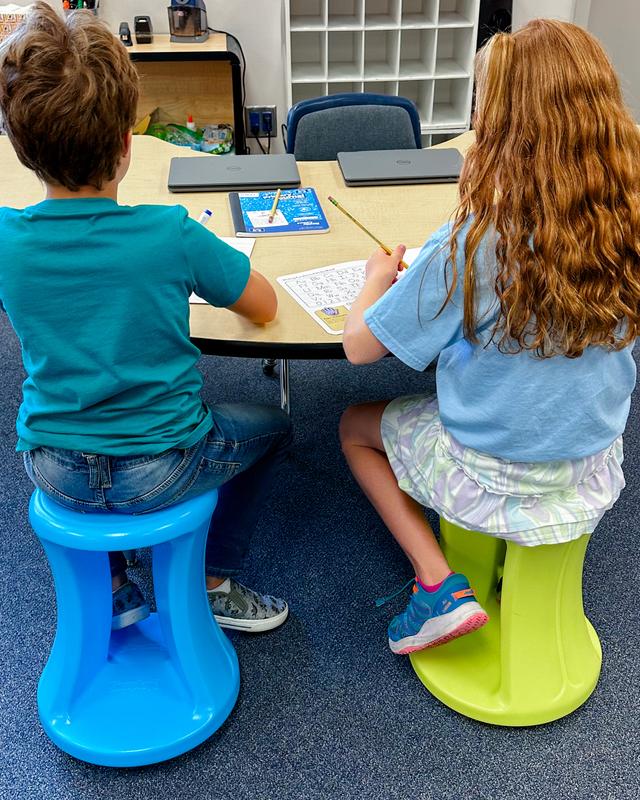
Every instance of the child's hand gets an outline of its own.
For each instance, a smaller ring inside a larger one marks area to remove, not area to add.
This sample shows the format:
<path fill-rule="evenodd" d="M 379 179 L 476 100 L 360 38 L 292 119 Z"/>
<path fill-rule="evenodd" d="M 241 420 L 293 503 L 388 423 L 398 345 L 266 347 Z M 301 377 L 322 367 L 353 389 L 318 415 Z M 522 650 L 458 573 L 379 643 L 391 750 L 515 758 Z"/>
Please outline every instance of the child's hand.
<path fill-rule="evenodd" d="M 403 258 L 407 247 L 399 244 L 389 256 L 381 249 L 374 252 L 367 262 L 365 268 L 366 278 L 367 282 L 372 281 L 384 286 L 385 291 L 390 287 L 395 280 L 399 269 L 399 265 Z"/>

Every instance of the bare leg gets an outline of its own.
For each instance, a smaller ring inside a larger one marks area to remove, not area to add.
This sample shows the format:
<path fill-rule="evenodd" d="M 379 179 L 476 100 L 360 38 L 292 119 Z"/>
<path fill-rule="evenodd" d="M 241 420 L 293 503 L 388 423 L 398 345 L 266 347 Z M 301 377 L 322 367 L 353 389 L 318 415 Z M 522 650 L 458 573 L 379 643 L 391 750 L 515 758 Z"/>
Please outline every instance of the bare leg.
<path fill-rule="evenodd" d="M 422 506 L 401 490 L 388 461 L 381 438 L 380 425 L 382 414 L 387 402 L 375 402 L 350 407 L 343 414 L 340 424 L 340 436 L 343 451 L 354 477 L 412 564 L 418 579 L 427 584 L 435 584 L 444 579 L 451 570 L 424 515 Z"/>

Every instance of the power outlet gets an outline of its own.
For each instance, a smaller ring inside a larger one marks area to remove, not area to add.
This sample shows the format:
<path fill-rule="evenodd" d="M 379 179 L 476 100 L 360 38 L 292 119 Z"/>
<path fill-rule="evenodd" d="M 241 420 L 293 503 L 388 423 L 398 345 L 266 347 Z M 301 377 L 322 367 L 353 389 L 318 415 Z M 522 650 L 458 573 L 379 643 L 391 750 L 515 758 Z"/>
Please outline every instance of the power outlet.
<path fill-rule="evenodd" d="M 277 111 L 276 106 L 246 106 L 245 113 L 246 136 L 254 138 L 266 138 L 270 136 L 275 139 L 277 128 Z"/>

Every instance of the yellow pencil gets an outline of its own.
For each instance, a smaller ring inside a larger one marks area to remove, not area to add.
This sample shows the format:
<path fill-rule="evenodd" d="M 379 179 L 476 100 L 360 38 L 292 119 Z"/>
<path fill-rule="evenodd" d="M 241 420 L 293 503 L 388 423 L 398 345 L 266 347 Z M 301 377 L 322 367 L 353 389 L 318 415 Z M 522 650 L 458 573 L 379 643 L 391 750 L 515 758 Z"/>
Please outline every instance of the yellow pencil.
<path fill-rule="evenodd" d="M 356 225 L 372 239 L 389 255 L 391 255 L 392 250 L 375 236 L 345 209 L 330 195 L 327 199 L 344 214 Z M 408 269 L 408 265 L 403 260 L 399 264 L 399 270 Z"/>
<path fill-rule="evenodd" d="M 281 193 L 281 189 L 278 188 L 276 193 L 272 207 L 268 217 L 268 223 L 272 223 L 275 216 L 280 197 Z"/>

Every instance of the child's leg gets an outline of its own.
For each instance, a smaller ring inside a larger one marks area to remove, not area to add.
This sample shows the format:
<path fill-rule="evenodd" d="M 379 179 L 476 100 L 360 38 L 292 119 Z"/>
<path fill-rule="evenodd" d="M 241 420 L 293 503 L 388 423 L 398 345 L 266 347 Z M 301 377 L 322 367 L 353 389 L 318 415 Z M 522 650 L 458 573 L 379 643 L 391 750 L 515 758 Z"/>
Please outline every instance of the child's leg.
<path fill-rule="evenodd" d="M 198 482 L 207 480 L 209 471 L 215 473 L 222 463 L 230 462 L 236 471 L 231 479 L 219 486 L 219 500 L 212 517 L 210 533 L 207 541 L 205 561 L 208 588 L 213 588 L 227 577 L 235 576 L 242 571 L 253 531 L 260 517 L 265 511 L 288 453 L 292 438 L 290 418 L 279 409 L 267 406 L 243 404 L 220 404 L 212 409 L 215 427 L 209 436 L 203 455 L 204 462 L 197 481 L 190 491 L 198 491 Z"/>
<path fill-rule="evenodd" d="M 389 646 L 394 653 L 404 654 L 441 644 L 481 627 L 488 619 L 464 576 L 452 573 L 430 527 L 424 517 L 422 507 L 400 489 L 385 452 L 380 429 L 382 416 L 387 403 L 380 402 L 351 407 L 343 415 L 340 428 L 342 447 L 354 476 L 412 563 L 418 580 L 406 610 L 393 618 L 388 627 Z"/>
<path fill-rule="evenodd" d="M 354 476 L 392 534 L 411 562 L 418 578 L 425 584 L 436 584 L 445 579 L 451 570 L 424 515 L 423 507 L 400 489 L 386 455 L 381 435 L 381 418 L 387 402 L 375 402 L 350 407 L 344 412 L 340 424 L 340 435 L 343 451 Z"/>

